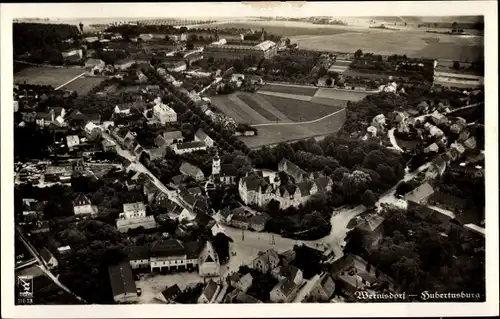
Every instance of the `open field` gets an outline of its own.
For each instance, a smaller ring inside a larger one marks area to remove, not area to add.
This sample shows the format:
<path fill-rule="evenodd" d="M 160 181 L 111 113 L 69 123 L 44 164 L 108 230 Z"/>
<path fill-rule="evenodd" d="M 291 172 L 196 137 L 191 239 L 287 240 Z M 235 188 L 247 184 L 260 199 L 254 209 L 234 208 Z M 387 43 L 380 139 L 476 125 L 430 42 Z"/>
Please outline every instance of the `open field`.
<path fill-rule="evenodd" d="M 50 85 L 56 88 L 78 76 L 85 72 L 85 69 L 75 68 L 59 68 L 37 67 L 31 67 L 22 70 L 14 75 L 14 83 L 19 84 L 46 85 Z"/>
<path fill-rule="evenodd" d="M 342 126 L 345 120 L 345 110 L 341 110 L 337 113 L 327 118 L 311 123 L 303 124 L 268 124 L 265 126 L 258 126 L 258 135 L 249 137 L 240 137 L 238 138 L 251 148 L 257 148 L 266 145 L 271 145 L 283 142 L 293 141 L 306 138 L 331 134 L 337 132 Z"/>
<path fill-rule="evenodd" d="M 268 96 L 272 96 L 302 101 L 309 102 L 312 100 L 313 96 L 301 95 L 295 94 L 283 93 L 268 91 L 260 90 L 259 89 L 258 94 Z"/>
<path fill-rule="evenodd" d="M 387 31 L 381 30 L 368 29 L 360 31 L 354 31 L 332 35 L 310 36 L 303 36 L 291 37 L 292 42 L 297 42 L 300 48 L 313 50 L 328 51 L 353 52 L 360 48 L 363 52 L 368 52 L 387 55 L 396 54 L 405 54 L 411 57 L 438 58 L 457 60 L 474 60 L 482 58 L 484 41 L 483 37 L 475 36 L 457 36 L 437 34 L 432 34 L 417 30 Z"/>
<path fill-rule="evenodd" d="M 258 124 L 267 123 L 271 122 L 244 102 L 238 98 L 236 94 L 232 94 L 230 95 L 223 95 L 211 97 L 212 104 L 216 106 L 219 110 L 228 116 L 234 119 L 236 123 Z"/>
<path fill-rule="evenodd" d="M 262 86 L 261 90 L 263 91 L 267 91 L 279 93 L 294 94 L 299 95 L 310 96 L 314 96 L 318 89 L 314 87 L 296 86 L 277 85 L 271 84 L 266 84 Z"/>
<path fill-rule="evenodd" d="M 364 99 L 367 95 L 372 94 L 377 92 L 365 92 L 349 90 L 345 90 L 325 88 L 320 88 L 314 96 L 314 98 L 324 98 L 338 100 L 350 101 L 355 102 Z"/>
<path fill-rule="evenodd" d="M 286 98 L 275 96 L 265 95 L 267 96 L 263 96 L 272 106 L 291 120 L 295 122 L 299 122 L 315 120 L 344 108 L 344 103 L 337 101 L 337 106 L 331 105 L 321 104 Z"/>
<path fill-rule="evenodd" d="M 70 90 L 75 91 L 79 96 L 87 94 L 93 87 L 99 84 L 104 81 L 107 77 L 81 77 L 69 83 L 60 89 L 66 90 Z"/>
<path fill-rule="evenodd" d="M 381 73 L 378 73 L 374 71 L 373 73 L 367 72 L 361 72 L 351 68 L 347 68 L 343 73 L 343 75 L 347 76 L 356 77 L 368 78 L 376 80 L 379 79 L 383 79 L 388 80 L 389 76 Z"/>
<path fill-rule="evenodd" d="M 251 96 L 247 94 L 238 94 L 238 98 L 239 98 L 245 103 L 263 116 L 270 121 L 278 121 L 281 119 L 280 118 L 269 111 L 258 101 Z"/>
<path fill-rule="evenodd" d="M 219 28 L 244 28 L 258 30 L 264 27 L 266 31 L 270 33 L 288 37 L 300 35 L 330 35 L 339 34 L 351 31 L 352 27 L 346 27 L 338 25 L 320 25 L 302 22 L 276 21 L 249 21 L 247 22 L 218 23 Z M 196 27 L 204 28 L 207 27 L 214 28 L 216 24 L 209 24 L 207 25 L 200 25 Z"/>

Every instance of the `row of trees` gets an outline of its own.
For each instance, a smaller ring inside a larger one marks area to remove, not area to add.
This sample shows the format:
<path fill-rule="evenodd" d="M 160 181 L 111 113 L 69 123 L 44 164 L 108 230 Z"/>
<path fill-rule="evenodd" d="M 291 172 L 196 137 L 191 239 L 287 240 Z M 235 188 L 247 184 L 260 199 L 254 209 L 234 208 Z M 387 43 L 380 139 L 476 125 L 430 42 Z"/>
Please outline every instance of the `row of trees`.
<path fill-rule="evenodd" d="M 81 34 L 76 25 L 62 24 L 25 23 L 13 23 L 13 37 L 15 40 L 13 44 L 14 54 L 15 56 L 22 55 L 26 53 L 35 54 L 39 51 L 44 54 L 42 55 L 45 61 L 51 58 L 50 52 L 59 52 L 64 49 L 69 48 L 69 44 L 62 42 L 71 38 L 76 38 Z"/>

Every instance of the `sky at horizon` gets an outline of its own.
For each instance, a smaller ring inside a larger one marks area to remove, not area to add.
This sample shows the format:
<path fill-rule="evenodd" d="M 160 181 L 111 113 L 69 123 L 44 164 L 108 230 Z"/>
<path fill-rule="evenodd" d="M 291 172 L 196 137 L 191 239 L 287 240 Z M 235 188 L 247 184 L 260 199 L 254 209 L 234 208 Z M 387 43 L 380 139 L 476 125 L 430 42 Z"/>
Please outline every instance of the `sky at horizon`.
<path fill-rule="evenodd" d="M 330 16 L 335 17 L 347 17 L 393 16 L 421 16 L 427 19 L 446 19 L 450 16 L 470 16 L 461 18 L 470 20 L 474 13 L 473 6 L 466 11 L 460 6 L 449 6 L 454 2 L 434 2 L 431 7 L 422 2 L 415 4 L 404 2 L 393 3 L 381 2 L 307 2 L 294 1 L 296 2 L 263 2 L 251 3 L 239 2 L 181 3 L 46 3 L 6 4 L 21 14 L 15 15 L 18 19 L 31 18 L 58 18 L 62 20 L 83 19 L 89 20 L 96 19 L 155 19 L 180 17 L 185 18 L 212 18 L 270 17 L 282 16 L 287 17 Z M 36 14 L 41 12 L 45 14 Z"/>

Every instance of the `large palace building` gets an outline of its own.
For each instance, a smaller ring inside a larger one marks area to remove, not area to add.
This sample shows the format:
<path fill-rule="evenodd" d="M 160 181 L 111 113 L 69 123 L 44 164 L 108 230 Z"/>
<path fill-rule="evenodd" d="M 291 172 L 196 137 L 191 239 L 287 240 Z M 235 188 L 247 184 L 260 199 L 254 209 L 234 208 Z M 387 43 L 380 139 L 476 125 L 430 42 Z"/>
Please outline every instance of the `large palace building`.
<path fill-rule="evenodd" d="M 267 40 L 255 45 L 238 45 L 215 43 L 205 46 L 203 54 L 205 58 L 212 57 L 216 59 L 222 59 L 220 58 L 231 59 L 240 59 L 245 56 L 254 56 L 258 59 L 265 58 L 269 58 L 277 54 L 277 44 L 271 41 Z"/>

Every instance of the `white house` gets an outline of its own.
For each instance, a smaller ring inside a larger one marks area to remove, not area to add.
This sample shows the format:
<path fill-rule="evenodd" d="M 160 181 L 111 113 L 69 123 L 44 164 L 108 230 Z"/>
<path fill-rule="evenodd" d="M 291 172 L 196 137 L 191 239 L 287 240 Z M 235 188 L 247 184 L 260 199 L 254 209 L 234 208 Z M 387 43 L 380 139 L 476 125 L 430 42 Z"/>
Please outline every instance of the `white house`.
<path fill-rule="evenodd" d="M 74 147 L 79 145 L 80 144 L 80 140 L 78 136 L 76 135 L 70 135 L 66 137 L 68 149 L 73 150 Z"/>
<path fill-rule="evenodd" d="M 205 246 L 200 255 L 198 260 L 199 268 L 199 272 L 200 276 L 207 277 L 220 276 L 220 263 L 217 254 L 214 249 L 210 241 L 207 241 Z"/>
<path fill-rule="evenodd" d="M 253 278 L 251 274 L 249 273 L 239 279 L 238 282 L 235 283 L 235 288 L 236 288 L 246 293 L 251 286 L 253 282 Z"/>
<path fill-rule="evenodd" d="M 73 206 L 75 215 L 92 215 L 95 213 L 90 200 L 87 196 L 83 195 L 79 195 L 73 202 Z"/>
<path fill-rule="evenodd" d="M 213 147 L 214 143 L 214 140 L 208 136 L 201 128 L 196 131 L 194 138 L 195 141 L 199 141 L 205 143 L 206 146 L 209 147 Z"/>
<path fill-rule="evenodd" d="M 137 202 L 135 203 L 131 203 L 123 204 L 123 214 L 122 212 L 117 220 L 116 219 L 117 229 L 121 232 L 126 232 L 130 229 L 134 229 L 139 227 L 143 227 L 146 229 L 156 228 L 156 222 L 153 216 L 146 216 L 145 205 L 141 202 Z"/>
<path fill-rule="evenodd" d="M 135 59 L 129 58 L 125 58 L 114 63 L 114 65 L 115 69 L 120 70 L 126 70 L 136 63 Z"/>
<path fill-rule="evenodd" d="M 217 296 L 220 290 L 220 286 L 213 281 L 211 279 L 200 296 L 197 301 L 197 303 L 202 304 L 213 303 Z"/>
<path fill-rule="evenodd" d="M 190 153 L 196 151 L 204 151 L 208 148 L 207 147 L 204 142 L 194 141 L 192 142 L 188 142 L 173 144 L 172 148 L 175 153 L 179 155 L 180 154 Z"/>
<path fill-rule="evenodd" d="M 54 256 L 47 248 L 44 248 L 40 250 L 40 255 L 50 270 L 51 269 L 57 268 L 58 264 L 58 262 L 56 258 Z"/>
<path fill-rule="evenodd" d="M 85 42 L 89 43 L 98 42 L 99 40 L 99 38 L 94 36 L 95 37 L 87 37 L 83 40 L 85 40 Z"/>
<path fill-rule="evenodd" d="M 98 69 L 101 73 L 105 66 L 105 62 L 103 60 L 99 59 L 91 58 L 92 59 L 88 59 L 85 63 L 85 67 L 88 68 L 92 68 L 92 70 Z"/>
<path fill-rule="evenodd" d="M 270 295 L 270 300 L 275 303 L 288 303 L 292 301 L 296 297 L 298 288 L 296 284 L 291 280 L 287 278 L 287 279 L 282 280 L 271 290 Z"/>
<path fill-rule="evenodd" d="M 173 109 L 162 103 L 158 103 L 160 104 L 156 104 L 153 108 L 153 114 L 158 120 L 162 124 L 170 123 L 178 121 L 177 120 L 177 114 Z"/>
<path fill-rule="evenodd" d="M 116 105 L 114 111 L 115 113 L 123 115 L 129 115 L 131 111 L 131 109 L 130 104 L 119 104 L 121 105 Z"/>

